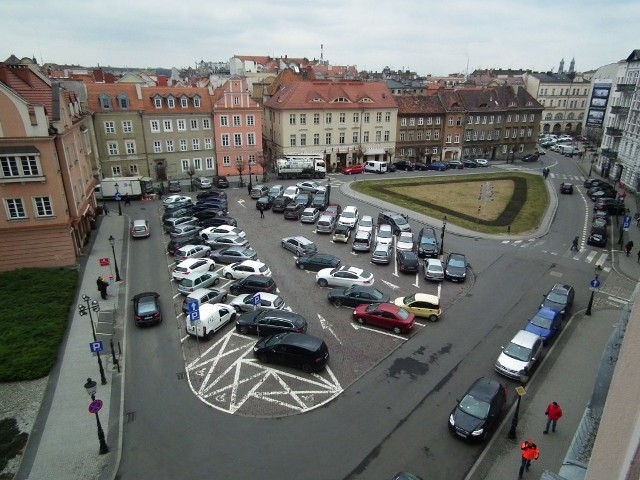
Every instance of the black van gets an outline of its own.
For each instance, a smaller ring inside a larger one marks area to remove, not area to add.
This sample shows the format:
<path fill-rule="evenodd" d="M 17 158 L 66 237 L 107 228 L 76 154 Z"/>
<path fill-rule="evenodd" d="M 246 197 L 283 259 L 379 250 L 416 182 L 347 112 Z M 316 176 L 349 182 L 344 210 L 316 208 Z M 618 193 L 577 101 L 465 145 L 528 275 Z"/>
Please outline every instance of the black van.
<path fill-rule="evenodd" d="M 418 255 L 423 258 L 425 257 L 436 258 L 439 254 L 439 247 L 437 237 L 435 231 L 432 227 L 425 227 L 420 230 L 417 243 L 418 247 Z"/>
<path fill-rule="evenodd" d="M 390 211 L 387 211 L 379 213 L 378 218 L 378 225 L 387 224 L 391 226 L 394 236 L 400 233 L 400 232 L 411 231 L 411 227 L 406 218 L 398 213 Z"/>

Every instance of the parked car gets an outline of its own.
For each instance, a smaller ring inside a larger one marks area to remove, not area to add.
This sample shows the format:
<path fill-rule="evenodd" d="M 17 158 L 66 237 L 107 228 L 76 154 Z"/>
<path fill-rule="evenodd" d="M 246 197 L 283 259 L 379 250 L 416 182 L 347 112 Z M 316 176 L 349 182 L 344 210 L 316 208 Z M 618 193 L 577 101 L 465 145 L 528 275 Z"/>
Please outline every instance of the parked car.
<path fill-rule="evenodd" d="M 480 167 L 487 167 L 489 166 L 489 162 L 487 159 L 481 158 L 476 158 L 475 160 L 476 164 Z"/>
<path fill-rule="evenodd" d="M 328 348 L 323 340 L 310 335 L 295 333 L 283 333 L 264 338 L 258 341 L 254 347 L 254 355 L 261 363 L 277 363 L 302 369 L 304 372 L 321 371 L 328 362 L 329 356 Z"/>
<path fill-rule="evenodd" d="M 341 264 L 341 260 L 337 257 L 331 254 L 315 253 L 310 254 L 298 257 L 295 262 L 297 267 L 302 270 L 319 271 L 328 268 L 338 268 Z"/>
<path fill-rule="evenodd" d="M 368 231 L 357 230 L 354 237 L 352 245 L 352 250 L 355 251 L 369 252 L 371 250 L 372 234 Z"/>
<path fill-rule="evenodd" d="M 452 281 L 457 281 L 464 282 L 466 278 L 467 263 L 465 254 L 455 253 L 448 253 L 447 259 L 445 265 L 445 279 Z"/>
<path fill-rule="evenodd" d="M 377 264 L 388 264 L 391 262 L 392 254 L 392 246 L 389 244 L 380 243 L 376 243 L 372 255 L 371 262 Z"/>
<path fill-rule="evenodd" d="M 463 166 L 466 168 L 477 168 L 478 166 L 478 164 L 472 159 L 465 159 L 463 162 Z"/>
<path fill-rule="evenodd" d="M 341 205 L 333 203 L 329 203 L 331 204 L 328 204 L 324 211 L 325 216 L 326 215 L 330 215 L 336 217 L 336 220 L 340 216 L 342 212 L 342 208 Z"/>
<path fill-rule="evenodd" d="M 227 199 L 227 195 L 226 192 L 217 190 L 206 190 L 197 193 L 195 198 L 199 201 L 205 201 L 208 199 Z"/>
<path fill-rule="evenodd" d="M 298 220 L 306 207 L 304 205 L 296 203 L 292 201 L 290 204 L 285 207 L 284 212 L 284 218 L 289 219 Z"/>
<path fill-rule="evenodd" d="M 462 162 L 458 160 L 453 160 L 448 162 L 448 168 L 451 169 L 463 169 L 464 167 L 463 162 Z"/>
<path fill-rule="evenodd" d="M 482 441 L 488 438 L 489 434 L 496 429 L 502 419 L 502 413 L 507 397 L 507 389 L 499 382 L 487 377 L 482 377 L 474 382 L 450 413 L 448 424 L 452 432 L 463 439 Z"/>
<path fill-rule="evenodd" d="M 256 209 L 260 210 L 261 208 L 263 211 L 271 209 L 272 205 L 272 201 L 271 197 L 267 196 L 263 196 L 256 200 Z"/>
<path fill-rule="evenodd" d="M 196 214 L 194 215 L 200 219 L 200 224 L 203 228 L 207 228 L 212 227 L 224 225 L 237 226 L 237 222 L 234 218 L 226 216 L 219 216 L 207 218 L 201 218 Z M 197 212 L 202 213 L 204 212 Z"/>
<path fill-rule="evenodd" d="M 171 232 L 174 228 L 186 225 L 198 225 L 199 221 L 198 217 L 190 216 L 183 217 L 176 217 L 168 218 L 163 221 L 163 230 L 166 232 Z"/>
<path fill-rule="evenodd" d="M 212 188 L 212 184 L 211 180 L 205 177 L 198 177 L 193 180 L 194 184 L 197 188 L 204 189 L 210 189 Z"/>
<path fill-rule="evenodd" d="M 202 288 L 195 290 L 184 297 L 182 305 L 182 310 L 185 314 L 189 312 L 189 303 L 196 302 L 200 305 L 219 303 L 223 303 L 227 301 L 228 293 L 226 289 L 210 287 L 208 288 Z"/>
<path fill-rule="evenodd" d="M 246 260 L 257 260 L 258 258 L 256 252 L 250 248 L 235 246 L 233 246 L 219 250 L 211 251 L 210 257 L 217 263 L 229 264 Z"/>
<path fill-rule="evenodd" d="M 233 295 L 237 295 L 245 293 L 256 293 L 258 292 L 275 293 L 277 289 L 275 281 L 270 277 L 254 274 L 238 280 L 229 286 L 229 292 Z"/>
<path fill-rule="evenodd" d="M 186 322 L 186 332 L 189 335 L 208 340 L 214 335 L 214 333 L 222 328 L 227 324 L 235 319 L 236 315 L 235 310 L 228 305 L 220 303 L 214 304 L 205 304 L 200 307 L 200 318 L 198 322 L 191 322 L 187 317 Z"/>
<path fill-rule="evenodd" d="M 281 246 L 286 249 L 298 256 L 306 255 L 317 252 L 317 248 L 315 243 L 305 237 L 299 236 L 294 237 L 286 237 L 281 240 Z"/>
<path fill-rule="evenodd" d="M 134 311 L 134 321 L 137 326 L 145 326 L 154 324 L 158 324 L 162 322 L 162 314 L 159 302 L 160 295 L 156 292 L 144 292 L 135 295 L 132 299 Z"/>
<path fill-rule="evenodd" d="M 393 245 L 393 231 L 391 226 L 387 224 L 383 224 L 378 226 L 378 230 L 376 236 L 376 243 L 380 244 L 384 244 Z"/>
<path fill-rule="evenodd" d="M 424 272 L 424 278 L 428 280 L 437 281 L 442 281 L 444 278 L 444 268 L 442 263 L 439 259 L 435 258 L 430 258 L 425 260 L 423 264 Z"/>
<path fill-rule="evenodd" d="M 242 334 L 256 334 L 261 336 L 265 336 L 283 333 L 306 333 L 308 324 L 306 320 L 302 315 L 284 310 L 274 309 L 260 311 L 258 310 L 249 312 L 242 315 L 236 320 L 236 330 Z"/>
<path fill-rule="evenodd" d="M 396 249 L 399 250 L 410 251 L 414 251 L 415 247 L 415 243 L 414 240 L 413 235 L 410 231 L 408 232 L 400 232 L 397 238 L 396 245 Z"/>
<path fill-rule="evenodd" d="M 551 342 L 562 328 L 562 314 L 557 310 L 546 307 L 542 307 L 528 322 L 525 328 L 526 331 L 531 332 L 543 338 L 545 345 Z"/>
<path fill-rule="evenodd" d="M 186 206 L 181 208 L 171 209 L 165 209 L 162 216 L 162 222 L 164 223 L 165 220 L 172 218 L 190 217 L 194 216 L 193 214 L 193 210 L 192 206 Z"/>
<path fill-rule="evenodd" d="M 345 225 L 337 225 L 333 234 L 332 238 L 333 242 L 348 243 L 350 239 L 352 230 L 351 228 Z"/>
<path fill-rule="evenodd" d="M 175 255 L 178 250 L 185 246 L 189 245 L 194 246 L 203 244 L 204 240 L 198 235 L 194 235 L 196 236 L 172 240 L 169 241 L 167 245 L 167 252 L 171 255 Z"/>
<path fill-rule="evenodd" d="M 280 196 L 284 193 L 284 186 L 282 185 L 273 185 L 269 190 L 268 195 L 271 200 L 272 200 Z"/>
<path fill-rule="evenodd" d="M 254 260 L 244 260 L 244 261 L 231 264 L 228 265 L 223 269 L 222 274 L 226 279 L 237 279 L 244 278 L 250 275 L 258 275 L 270 277 L 272 273 L 270 269 L 262 262 Z"/>
<path fill-rule="evenodd" d="M 168 181 L 168 192 L 173 193 L 177 193 L 181 192 L 181 182 L 177 180 L 172 180 Z"/>
<path fill-rule="evenodd" d="M 207 288 L 218 284 L 220 280 L 220 276 L 215 272 L 208 272 L 192 272 L 181 280 L 178 285 L 178 292 L 183 295 L 187 295 L 196 290 L 202 288 Z"/>
<path fill-rule="evenodd" d="M 397 170 L 410 171 L 414 170 L 414 165 L 412 162 L 405 160 L 400 160 L 395 162 L 394 163 L 394 164 Z"/>
<path fill-rule="evenodd" d="M 355 228 L 358 222 L 359 218 L 359 213 L 357 207 L 353 206 L 348 206 L 344 208 L 338 220 L 338 224 L 341 225 L 347 226 L 350 228 Z"/>
<path fill-rule="evenodd" d="M 442 313 L 440 305 L 440 300 L 438 296 L 429 294 L 416 293 L 411 295 L 397 298 L 393 301 L 394 304 L 403 308 L 412 313 L 418 317 L 423 317 L 433 322 L 438 321 Z"/>
<path fill-rule="evenodd" d="M 302 192 L 308 192 L 314 194 L 314 193 L 325 192 L 326 187 L 322 185 L 315 181 L 304 181 L 296 184 L 296 187 Z"/>
<path fill-rule="evenodd" d="M 393 163 L 387 162 L 387 172 L 396 172 L 397 170 L 396 165 Z"/>
<path fill-rule="evenodd" d="M 319 219 L 320 211 L 316 208 L 312 207 L 308 207 L 303 210 L 299 220 L 303 223 L 309 223 L 313 224 Z"/>
<path fill-rule="evenodd" d="M 207 245 L 195 244 L 189 244 L 181 247 L 174 251 L 174 257 L 176 261 L 183 261 L 189 258 L 200 258 L 209 256 L 211 252 L 211 248 Z"/>
<path fill-rule="evenodd" d="M 428 166 L 426 163 L 417 161 L 413 163 L 414 167 L 414 170 L 423 171 L 424 171 L 428 170 Z"/>
<path fill-rule="evenodd" d="M 309 206 L 316 208 L 321 211 L 325 209 L 328 203 L 328 201 L 326 193 L 317 193 L 313 195 L 311 205 Z"/>
<path fill-rule="evenodd" d="M 626 207 L 623 201 L 618 200 L 611 198 L 603 198 L 597 200 L 594 206 L 594 211 L 605 211 L 612 215 L 622 214 L 626 213 Z"/>
<path fill-rule="evenodd" d="M 217 225 L 219 226 L 209 227 L 204 229 L 200 231 L 200 236 L 205 240 L 214 240 L 220 237 L 228 236 L 230 235 L 235 236 L 239 236 L 246 239 L 246 233 L 242 230 L 237 227 L 230 225 Z"/>
<path fill-rule="evenodd" d="M 560 185 L 560 193 L 563 194 L 572 194 L 573 192 L 573 184 L 565 182 L 562 182 Z"/>
<path fill-rule="evenodd" d="M 182 225 L 173 228 L 169 233 L 171 239 L 175 239 L 189 237 L 199 234 L 202 229 L 201 225 Z"/>
<path fill-rule="evenodd" d="M 375 226 L 373 222 L 373 218 L 371 216 L 367 215 L 363 215 L 359 221 L 358 224 L 358 230 L 363 231 L 367 231 L 371 233 L 373 235 Z"/>
<path fill-rule="evenodd" d="M 334 231 L 336 224 L 336 218 L 332 216 L 323 214 L 316 223 L 316 233 L 331 233 Z"/>
<path fill-rule="evenodd" d="M 300 192 L 299 188 L 296 186 L 290 186 L 285 189 L 283 196 L 289 197 L 292 200 L 296 199 L 295 198 Z"/>
<path fill-rule="evenodd" d="M 228 188 L 229 186 L 229 182 L 226 176 L 218 176 L 215 181 L 217 187 L 220 188 Z"/>
<path fill-rule="evenodd" d="M 411 231 L 411 227 L 406 218 L 398 213 L 389 211 L 379 213 L 377 222 L 379 226 L 386 224 L 390 225 L 394 234 L 396 235 L 403 231 Z"/>
<path fill-rule="evenodd" d="M 414 273 L 419 271 L 420 266 L 419 262 L 419 258 L 415 252 L 411 251 L 400 250 L 396 250 L 396 261 L 398 268 L 400 272 L 405 272 Z"/>
<path fill-rule="evenodd" d="M 520 330 L 502 350 L 495 364 L 495 370 L 499 373 L 505 376 L 520 381 L 522 384 L 527 382 L 536 365 L 542 359 L 544 343 L 542 338 L 533 333 L 522 330 Z"/>
<path fill-rule="evenodd" d="M 448 167 L 446 163 L 440 162 L 434 162 L 432 163 L 427 165 L 427 170 L 441 171 L 445 171 Z"/>
<path fill-rule="evenodd" d="M 591 201 L 595 201 L 601 198 L 608 198 L 615 199 L 617 196 L 617 192 L 614 190 L 605 189 L 603 190 L 598 190 L 594 192 L 590 195 Z"/>
<path fill-rule="evenodd" d="M 556 283 L 544 297 L 544 301 L 540 304 L 540 308 L 547 307 L 560 312 L 564 318 L 570 313 L 573 303 L 575 295 L 575 290 L 571 285 L 559 283 Z"/>
<path fill-rule="evenodd" d="M 381 303 L 386 303 L 390 301 L 390 296 L 382 292 L 371 286 L 361 286 L 358 285 L 345 288 L 336 288 L 331 290 L 328 295 L 329 302 L 338 307 L 342 306 L 355 307 L 362 304 Z"/>
<path fill-rule="evenodd" d="M 144 219 L 138 219 L 132 221 L 130 225 L 130 233 L 132 238 L 146 238 L 150 236 L 150 228 L 148 220 Z"/>
<path fill-rule="evenodd" d="M 201 209 L 193 212 L 193 216 L 199 220 L 200 224 L 204 228 L 212 226 L 211 222 L 216 219 L 221 218 L 231 218 L 227 216 L 227 211 L 223 209 L 217 208 L 208 208 L 206 209 Z M 227 224 L 234 224 L 235 220 L 234 219 L 231 223 L 218 220 L 214 225 Z M 207 222 L 207 225 L 204 223 Z"/>
<path fill-rule="evenodd" d="M 290 197 L 286 197 L 282 195 L 281 195 L 272 200 L 272 207 L 271 205 L 272 212 L 284 212 L 285 208 L 293 201 Z"/>
<path fill-rule="evenodd" d="M 362 164 L 356 164 L 358 165 L 347 166 L 342 169 L 342 173 L 346 175 L 356 174 L 360 174 L 364 173 L 364 165 Z"/>
<path fill-rule="evenodd" d="M 368 324 L 392 330 L 395 334 L 404 333 L 409 333 L 413 327 L 415 322 L 415 316 L 403 308 L 391 303 L 375 303 L 371 304 L 363 304 L 356 306 L 352 314 L 354 320 L 361 324 Z"/>
<path fill-rule="evenodd" d="M 593 230 L 589 233 L 586 244 L 602 248 L 606 247 L 608 236 L 606 229 L 597 229 Z"/>
<path fill-rule="evenodd" d="M 256 185 L 251 189 L 250 196 L 253 199 L 257 199 L 264 196 L 268 196 L 269 190 L 269 188 L 265 185 Z"/>
<path fill-rule="evenodd" d="M 418 255 L 421 257 L 429 257 L 433 258 L 439 256 L 439 247 L 437 237 L 435 231 L 432 227 L 423 227 L 420 231 L 418 235 L 417 246 Z"/>
<path fill-rule="evenodd" d="M 342 286 L 346 287 L 354 285 L 368 285 L 370 286 L 374 284 L 374 278 L 372 273 L 363 270 L 359 268 L 353 267 L 347 265 L 343 265 L 337 268 L 328 268 L 318 271 L 316 275 L 316 281 L 320 287 L 335 286 Z"/>
<path fill-rule="evenodd" d="M 192 204 L 193 202 L 191 198 L 187 196 L 179 195 L 170 195 L 163 200 L 163 204 L 165 207 L 172 204 L 177 204 L 181 205 L 186 204 Z"/>
<path fill-rule="evenodd" d="M 257 310 L 261 311 L 266 310 L 281 310 L 284 308 L 285 304 L 284 300 L 276 294 L 263 292 L 237 295 L 229 304 L 239 313 Z"/>
<path fill-rule="evenodd" d="M 176 281 L 180 281 L 192 272 L 201 271 L 214 271 L 216 267 L 215 262 L 208 258 L 188 258 L 177 265 L 172 272 L 172 278 Z"/>

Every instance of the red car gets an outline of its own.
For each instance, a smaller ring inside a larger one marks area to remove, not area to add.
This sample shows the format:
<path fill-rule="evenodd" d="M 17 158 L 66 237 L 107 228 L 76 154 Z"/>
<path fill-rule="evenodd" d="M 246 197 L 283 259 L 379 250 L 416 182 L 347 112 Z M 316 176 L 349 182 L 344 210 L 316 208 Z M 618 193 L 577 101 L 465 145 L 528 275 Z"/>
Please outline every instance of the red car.
<path fill-rule="evenodd" d="M 368 324 L 384 328 L 390 329 L 395 333 L 407 333 L 413 328 L 415 320 L 415 316 L 403 308 L 391 303 L 376 303 L 372 304 L 363 304 L 356 307 L 353 312 L 353 319 L 362 324 Z"/>
<path fill-rule="evenodd" d="M 364 173 L 364 165 L 362 164 L 359 164 L 350 166 L 343 168 L 342 173 L 346 175 L 355 174 L 359 174 Z"/>

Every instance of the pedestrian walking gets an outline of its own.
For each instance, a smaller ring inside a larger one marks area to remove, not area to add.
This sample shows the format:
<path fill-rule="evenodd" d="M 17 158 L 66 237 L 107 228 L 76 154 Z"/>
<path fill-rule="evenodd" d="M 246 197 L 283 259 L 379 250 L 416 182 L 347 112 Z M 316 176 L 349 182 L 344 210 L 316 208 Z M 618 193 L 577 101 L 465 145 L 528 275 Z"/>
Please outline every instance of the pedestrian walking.
<path fill-rule="evenodd" d="M 573 239 L 572 243 L 571 250 L 575 250 L 578 251 L 579 249 L 578 245 L 579 241 L 579 236 L 577 236 Z"/>
<path fill-rule="evenodd" d="M 250 181 L 247 187 L 247 190 L 249 195 L 251 194 L 252 186 L 251 182 Z"/>
<path fill-rule="evenodd" d="M 99 276 L 96 283 L 97 283 L 98 290 L 100 291 L 101 297 L 103 299 L 107 299 L 107 288 L 109 284 L 109 283 L 105 281 L 102 277 Z"/>
<path fill-rule="evenodd" d="M 109 210 L 108 205 L 105 203 L 103 203 L 103 212 L 105 216 L 108 216 Z"/>
<path fill-rule="evenodd" d="M 531 440 L 529 439 L 521 444 L 521 452 L 522 456 L 518 479 L 522 479 L 524 472 L 529 470 L 532 461 L 537 460 L 540 452 L 536 444 Z"/>
<path fill-rule="evenodd" d="M 128 193 L 127 192 L 124 196 L 124 205 L 126 206 L 130 205 L 130 198 Z"/>
<path fill-rule="evenodd" d="M 628 257 L 634 245 L 633 241 L 630 241 L 626 243 L 625 248 L 626 256 Z"/>
<path fill-rule="evenodd" d="M 545 412 L 547 418 L 545 430 L 543 432 L 544 434 L 548 434 L 550 425 L 552 428 L 552 432 L 555 432 L 556 430 L 557 421 L 561 418 L 563 413 L 561 408 L 557 402 L 553 401 L 553 402 L 549 404 Z"/>
<path fill-rule="evenodd" d="M 264 213 L 264 207 L 261 203 L 259 206 L 260 216 L 261 219 L 265 218 Z"/>

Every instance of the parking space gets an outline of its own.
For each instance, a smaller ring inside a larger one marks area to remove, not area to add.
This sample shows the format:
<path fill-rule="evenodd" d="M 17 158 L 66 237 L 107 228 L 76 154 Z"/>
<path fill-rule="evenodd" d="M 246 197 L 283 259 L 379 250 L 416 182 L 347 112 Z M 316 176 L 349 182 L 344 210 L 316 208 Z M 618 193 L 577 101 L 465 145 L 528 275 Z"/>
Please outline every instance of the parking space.
<path fill-rule="evenodd" d="M 406 274 L 398 271 L 395 261 L 395 248 L 389 265 L 372 264 L 370 252 L 353 252 L 351 243 L 334 243 L 330 234 L 316 233 L 315 225 L 284 219 L 282 214 L 266 211 L 264 219 L 245 189 L 227 189 L 229 204 L 229 215 L 235 218 L 261 261 L 268 266 L 277 285 L 277 293 L 286 301 L 286 308 L 304 316 L 308 323 L 308 334 L 322 338 L 329 348 L 330 358 L 327 368 L 319 373 L 309 374 L 290 368 L 261 364 L 253 357 L 253 348 L 259 337 L 237 333 L 233 321 L 206 342 L 187 336 L 184 327 L 180 331 L 190 387 L 201 400 L 215 408 L 231 413 L 255 416 L 280 416 L 304 412 L 327 403 L 420 330 L 431 328 L 446 328 L 447 319 L 446 310 L 456 299 L 466 294 L 473 282 L 471 278 L 460 284 L 448 282 L 438 283 L 425 280 L 422 266 L 417 274 Z M 416 293 L 427 293 L 440 296 L 444 313 L 440 322 L 432 323 L 420 317 L 409 334 L 398 333 L 354 322 L 351 308 L 333 306 L 326 298 L 332 287 L 321 288 L 316 281 L 316 272 L 296 268 L 294 254 L 281 247 L 281 239 L 289 236 L 304 236 L 316 244 L 318 252 L 331 254 L 340 258 L 343 265 L 349 265 L 373 273 L 375 280 L 374 287 L 390 296 L 391 300 Z M 347 206 L 337 187 L 338 180 L 333 179 L 331 201 Z M 370 215 L 376 220 L 378 211 L 369 205 L 357 203 L 361 214 Z M 176 312 L 180 312 L 183 299 L 172 282 Z M 232 282 L 223 278 L 216 287 L 228 289 Z M 269 186 L 276 184 L 291 185 L 296 181 L 272 181 Z M 182 313 L 177 320 L 186 327 L 187 318 Z M 220 264 L 215 267 L 219 274 L 226 265 Z M 229 294 L 227 304 L 236 298 Z M 173 257 L 167 257 L 169 265 L 173 262 Z M 420 229 L 416 224 L 412 230 L 416 232 Z"/>

